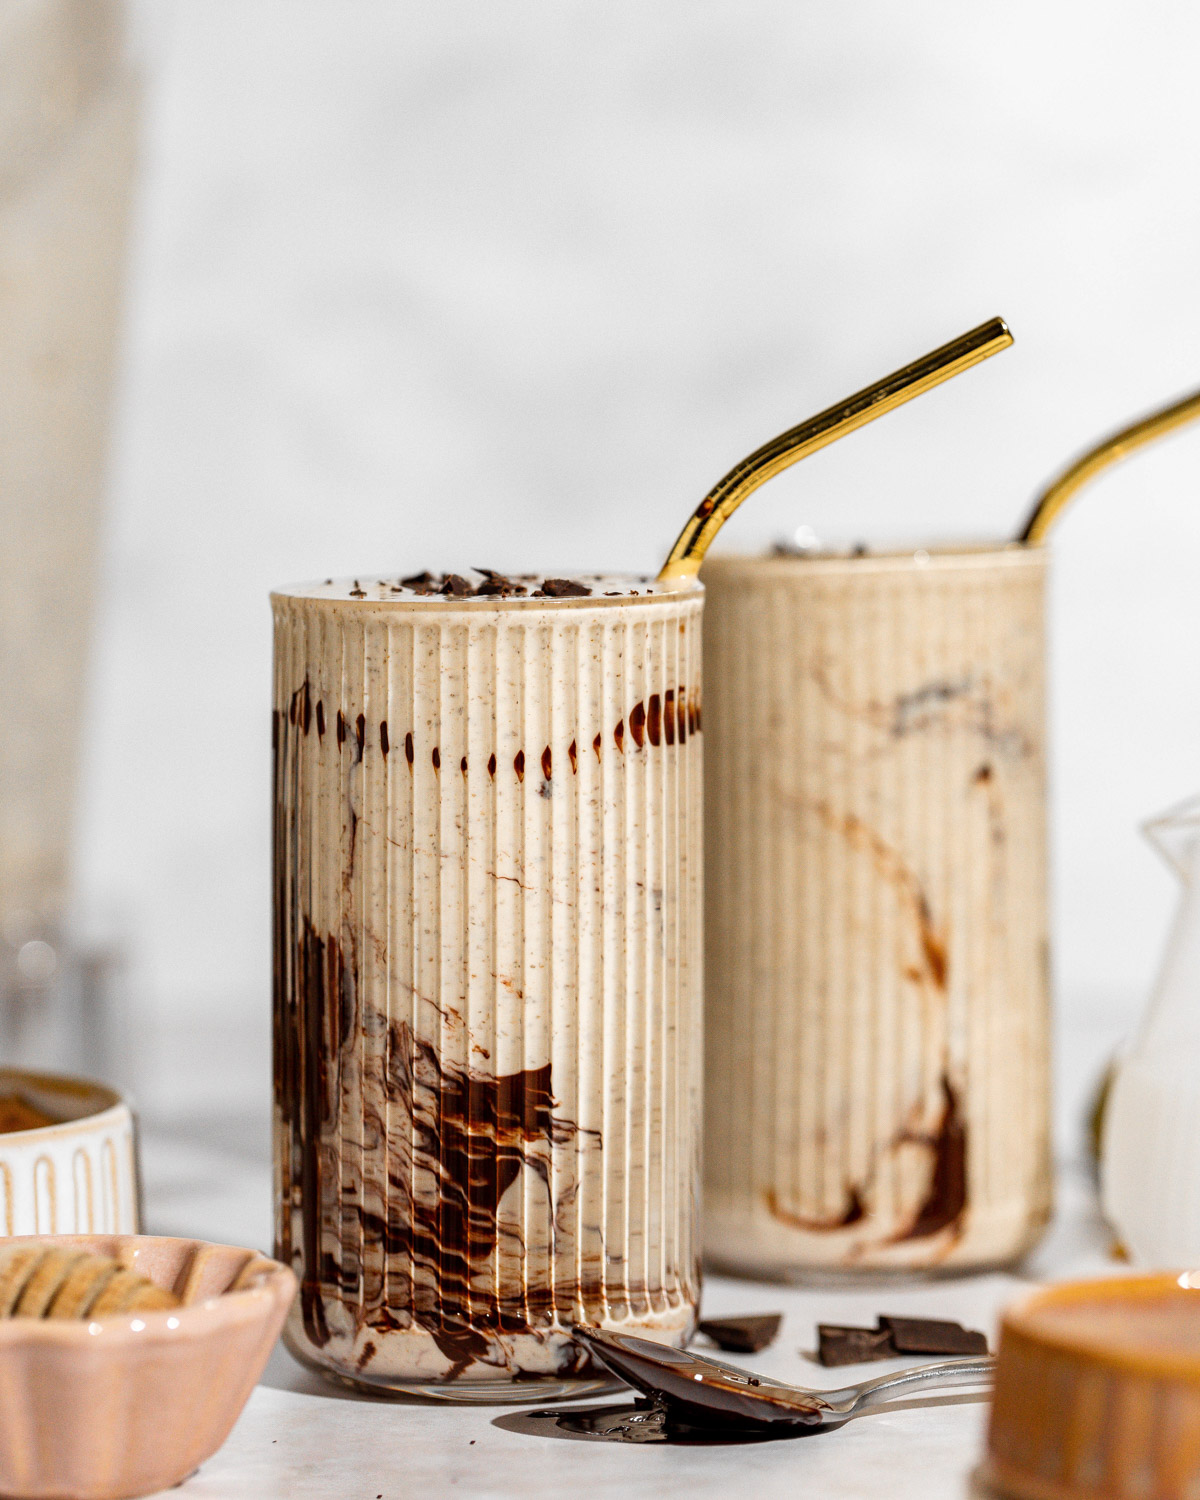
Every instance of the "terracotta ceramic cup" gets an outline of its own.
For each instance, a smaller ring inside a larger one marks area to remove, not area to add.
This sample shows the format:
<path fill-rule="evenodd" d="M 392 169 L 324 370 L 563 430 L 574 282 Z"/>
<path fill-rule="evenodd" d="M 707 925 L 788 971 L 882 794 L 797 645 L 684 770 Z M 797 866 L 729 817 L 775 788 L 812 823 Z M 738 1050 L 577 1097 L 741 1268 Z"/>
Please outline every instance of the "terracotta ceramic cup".
<path fill-rule="evenodd" d="M 1193 1272 L 1063 1284 L 1030 1294 L 1008 1309 L 1002 1322 L 986 1460 L 978 1478 L 994 1494 L 1021 1500 L 1189 1500 L 1200 1494 L 1200 1281 Z"/>
<path fill-rule="evenodd" d="M 136 1233 L 140 1223 L 135 1123 L 130 1104 L 107 1086 L 82 1079 L 0 1068 L 0 1097 L 50 1117 L 53 1122 L 36 1128 L 0 1132 L 0 1234 L 11 1235 L 78 1233 Z"/>
<path fill-rule="evenodd" d="M 180 1295 L 183 1305 L 173 1310 L 112 1317 L 98 1322 L 0 1319 L 0 1491 L 4 1496 L 112 1500 L 148 1494 L 180 1483 L 223 1443 L 266 1364 L 296 1289 L 290 1270 L 247 1249 L 174 1238 L 126 1236 L 63 1236 L 38 1238 L 46 1247 L 73 1247 L 114 1258 Z"/>
<path fill-rule="evenodd" d="M 750 1274 L 778 1276 L 975 1267 L 1012 1260 L 1032 1244 L 1050 1208 L 1048 943 L 1046 897 L 1044 709 L 1044 549 L 1018 546 L 866 556 L 714 557 L 706 561 L 705 682 L 706 1007 L 705 1252 L 719 1266 Z"/>

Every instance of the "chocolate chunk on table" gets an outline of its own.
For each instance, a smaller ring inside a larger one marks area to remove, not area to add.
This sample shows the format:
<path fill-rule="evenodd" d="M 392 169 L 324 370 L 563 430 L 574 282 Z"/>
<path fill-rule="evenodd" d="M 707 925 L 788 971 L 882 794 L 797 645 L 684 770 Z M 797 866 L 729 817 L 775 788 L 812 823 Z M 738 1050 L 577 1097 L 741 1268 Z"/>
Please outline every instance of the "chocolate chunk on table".
<path fill-rule="evenodd" d="M 980 1332 L 966 1329 L 955 1321 L 879 1315 L 875 1329 L 818 1324 L 818 1361 L 828 1367 L 909 1355 L 972 1356 L 988 1354 L 987 1338 Z"/>
<path fill-rule="evenodd" d="M 888 1329 L 896 1353 L 956 1356 L 986 1355 L 988 1351 L 987 1339 L 983 1333 L 967 1329 L 955 1321 L 904 1317 L 879 1316 L 879 1327 Z"/>
<path fill-rule="evenodd" d="M 697 1330 L 713 1341 L 721 1349 L 728 1352 L 755 1353 L 769 1346 L 776 1339 L 782 1320 L 782 1314 L 755 1315 L 701 1320 Z"/>
<path fill-rule="evenodd" d="M 818 1324 L 818 1361 L 825 1366 L 839 1366 L 892 1358 L 897 1354 L 888 1328 L 871 1329 L 837 1325 Z"/>

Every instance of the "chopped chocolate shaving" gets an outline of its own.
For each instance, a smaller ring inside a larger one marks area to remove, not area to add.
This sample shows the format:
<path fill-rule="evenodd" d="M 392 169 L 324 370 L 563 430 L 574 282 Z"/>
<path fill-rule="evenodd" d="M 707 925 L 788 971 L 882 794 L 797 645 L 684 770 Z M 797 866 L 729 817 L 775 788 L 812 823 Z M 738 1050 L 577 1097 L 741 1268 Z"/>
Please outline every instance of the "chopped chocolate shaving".
<path fill-rule="evenodd" d="M 957 1322 L 946 1320 L 881 1316 L 878 1325 L 890 1333 L 896 1353 L 956 1356 L 986 1355 L 988 1351 L 987 1339 L 982 1332 L 967 1329 Z"/>
<path fill-rule="evenodd" d="M 782 1319 L 781 1313 L 764 1314 L 701 1320 L 698 1326 L 699 1331 L 714 1342 L 721 1349 L 729 1352 L 756 1353 L 773 1343 L 778 1334 Z"/>
<path fill-rule="evenodd" d="M 457 598 L 466 597 L 474 593 L 474 589 L 470 582 L 459 575 L 448 574 L 438 591 L 444 595 Z"/>
<path fill-rule="evenodd" d="M 889 1329 L 871 1329 L 834 1325 L 818 1324 L 818 1361 L 826 1367 L 854 1364 L 895 1357 L 896 1352 Z"/>
<path fill-rule="evenodd" d="M 475 591 L 478 596 L 497 595 L 504 597 L 525 595 L 528 591 L 524 585 L 490 569 L 477 567 L 476 571 L 484 575 L 484 580 Z"/>
<path fill-rule="evenodd" d="M 411 588 L 416 588 L 429 585 L 435 582 L 433 575 L 426 570 L 408 577 L 402 578 L 400 581 L 403 586 Z"/>
<path fill-rule="evenodd" d="M 576 580 L 546 578 L 543 584 L 544 593 L 550 597 L 578 597 L 589 596 L 592 592 L 590 588 Z"/>

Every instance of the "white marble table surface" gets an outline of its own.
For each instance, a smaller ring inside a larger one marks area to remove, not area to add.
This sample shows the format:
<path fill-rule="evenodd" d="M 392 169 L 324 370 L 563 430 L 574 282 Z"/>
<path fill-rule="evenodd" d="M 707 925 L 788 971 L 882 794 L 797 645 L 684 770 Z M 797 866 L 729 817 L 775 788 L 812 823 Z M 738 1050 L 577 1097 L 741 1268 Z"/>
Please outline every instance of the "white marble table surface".
<path fill-rule="evenodd" d="M 750 1496 L 940 1500 L 966 1496 L 981 1448 L 987 1405 L 974 1393 L 953 1392 L 867 1415 L 830 1432 L 748 1445 L 633 1445 L 569 1435 L 527 1415 L 545 1405 L 532 1398 L 526 1407 L 468 1407 L 364 1398 L 338 1389 L 300 1367 L 280 1346 L 225 1446 L 174 1494 L 182 1500 L 395 1500 L 405 1496 L 564 1497 Z M 883 1363 L 844 1371 L 823 1369 L 802 1352 L 814 1348 L 816 1321 L 872 1323 L 879 1312 L 950 1316 L 991 1333 L 1002 1304 L 1030 1281 L 1113 1270 L 1086 1173 L 1076 1164 L 1061 1170 L 1056 1219 L 1044 1243 L 1018 1273 L 846 1288 L 781 1287 L 710 1276 L 704 1288 L 706 1314 L 783 1310 L 786 1321 L 772 1349 L 736 1362 L 803 1385 L 838 1385 L 900 1367 Z M 199 1131 L 145 1130 L 147 1229 L 265 1246 L 269 1239 L 270 1191 L 261 1124 L 240 1138 L 234 1129 L 201 1145 Z"/>

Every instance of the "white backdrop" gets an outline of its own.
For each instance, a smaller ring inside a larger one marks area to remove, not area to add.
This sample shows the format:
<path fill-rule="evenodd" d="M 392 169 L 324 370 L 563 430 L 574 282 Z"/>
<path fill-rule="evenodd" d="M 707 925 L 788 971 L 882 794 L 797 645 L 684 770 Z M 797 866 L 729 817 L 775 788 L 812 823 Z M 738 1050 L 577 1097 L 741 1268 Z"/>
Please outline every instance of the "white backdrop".
<path fill-rule="evenodd" d="M 757 546 L 806 522 L 829 541 L 1001 537 L 1016 528 L 1034 491 L 1077 450 L 1110 427 L 1200 382 L 1200 11 L 1181 0 L 1018 0 L 984 8 L 947 0 L 730 0 L 399 3 L 395 0 L 147 0 L 137 33 L 147 72 L 145 145 L 88 752 L 79 883 L 87 922 L 127 943 L 134 1010 L 144 1036 L 203 1021 L 244 1042 L 244 1058 L 260 1067 L 268 1003 L 269 586 L 333 572 L 455 567 L 653 570 L 694 502 L 731 463 L 770 435 L 996 312 L 1010 320 L 1016 348 L 773 482 L 726 528 L 724 546 Z M 1088 490 L 1055 535 L 1052 671 L 1056 967 L 1062 1004 L 1122 1017 L 1141 1003 L 1175 898 L 1170 877 L 1136 836 L 1137 821 L 1200 786 L 1200 430 L 1143 455 Z"/>

